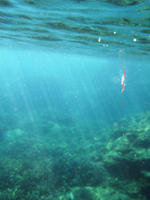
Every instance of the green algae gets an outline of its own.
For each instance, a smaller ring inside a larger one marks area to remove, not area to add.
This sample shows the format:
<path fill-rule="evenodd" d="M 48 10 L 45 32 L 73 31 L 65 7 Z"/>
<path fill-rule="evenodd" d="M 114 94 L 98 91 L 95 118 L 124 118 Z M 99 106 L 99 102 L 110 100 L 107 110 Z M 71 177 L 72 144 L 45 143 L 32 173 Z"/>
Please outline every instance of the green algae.
<path fill-rule="evenodd" d="M 126 200 L 148 200 L 149 196 L 148 192 L 150 177 L 150 137 L 149 139 L 150 127 L 149 122 L 150 116 L 150 112 L 146 112 L 138 115 L 129 117 L 121 121 L 117 127 L 106 130 L 90 130 L 71 124 L 69 126 L 66 120 L 60 123 L 60 119 L 50 120 L 46 125 L 39 113 L 37 118 L 38 126 L 33 126 L 24 119 L 24 123 L 18 121 L 18 125 L 9 130 L 4 130 L 5 133 L 1 142 L 0 150 L 0 180 L 0 199 L 15 199 L 34 200 L 38 199 L 50 200 L 54 199 L 59 200 L 108 200 L 106 199 L 116 200 L 121 199 Z M 85 136 L 90 133 L 87 140 Z M 98 133 L 103 131 L 103 136 Z M 21 123 L 21 127 L 17 126 Z M 105 139 L 104 135 L 108 135 Z"/>

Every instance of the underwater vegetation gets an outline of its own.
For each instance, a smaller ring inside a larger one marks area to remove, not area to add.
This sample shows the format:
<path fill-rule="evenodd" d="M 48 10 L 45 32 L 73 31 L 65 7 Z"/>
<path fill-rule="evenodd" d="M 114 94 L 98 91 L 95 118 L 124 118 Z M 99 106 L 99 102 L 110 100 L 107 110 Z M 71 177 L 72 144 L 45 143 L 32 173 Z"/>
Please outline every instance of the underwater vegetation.
<path fill-rule="evenodd" d="M 24 125 L 22 121 L 20 128 L 20 121 L 16 126 L 9 129 L 5 128 L 1 129 L 0 162 L 0 199 L 3 200 L 59 200 L 139 200 L 150 200 L 150 152 L 150 126 L 149 122 L 150 116 L 150 112 L 146 112 L 138 115 L 129 117 L 121 121 L 118 126 L 105 130 L 94 130 L 84 129 L 78 126 L 72 124 L 68 127 L 68 121 L 58 124 L 56 117 L 54 121 L 50 120 L 46 128 L 37 130 L 34 126 L 27 132 L 27 124 L 31 125 L 31 122 L 24 119 Z M 39 113 L 37 121 L 40 122 L 40 116 L 44 115 Z M 41 117 L 41 124 L 44 123 Z M 100 134 L 102 132 L 105 134 Z"/>

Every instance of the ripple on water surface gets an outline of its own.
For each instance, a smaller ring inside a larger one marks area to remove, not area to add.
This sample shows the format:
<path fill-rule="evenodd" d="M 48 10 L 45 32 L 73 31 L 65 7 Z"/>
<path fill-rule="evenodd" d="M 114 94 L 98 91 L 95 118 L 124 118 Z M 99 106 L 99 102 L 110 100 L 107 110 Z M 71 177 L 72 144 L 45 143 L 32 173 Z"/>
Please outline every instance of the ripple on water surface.
<path fill-rule="evenodd" d="M 14 1 L 6 0 L 0 0 L 0 7 L 3 8 L 0 12 L 0 31 L 1 45 L 7 45 L 7 42 L 13 41 L 16 44 L 20 44 L 45 46 L 51 49 L 60 50 L 68 50 L 80 52 L 93 54 L 103 52 L 112 53 L 123 48 L 128 52 L 134 54 L 148 54 L 150 47 L 150 2 L 145 0 L 100 0 L 91 1 L 81 0 L 69 0 L 65 1 L 59 0 L 44 0 L 46 1 L 38 0 L 12 0 Z"/>

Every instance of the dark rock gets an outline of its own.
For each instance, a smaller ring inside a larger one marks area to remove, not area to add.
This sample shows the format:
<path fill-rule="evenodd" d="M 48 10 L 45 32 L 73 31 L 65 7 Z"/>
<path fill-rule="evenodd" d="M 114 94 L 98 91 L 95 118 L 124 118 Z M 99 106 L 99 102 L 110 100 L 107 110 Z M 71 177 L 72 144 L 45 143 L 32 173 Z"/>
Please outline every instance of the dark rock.
<path fill-rule="evenodd" d="M 74 158 L 70 156 L 66 156 L 65 154 L 62 154 L 61 157 L 56 157 L 58 158 L 53 161 L 52 170 L 52 171 L 54 175 L 54 183 L 59 189 L 59 187 L 68 186 L 95 186 L 101 183 L 103 179 L 103 176 L 104 172 L 102 168 L 95 164 L 85 159 L 78 158 Z"/>
<path fill-rule="evenodd" d="M 95 194 L 94 196 L 93 192 L 86 188 L 78 188 L 80 189 L 76 189 L 73 194 L 74 194 L 74 199 L 79 200 L 95 200 Z"/>
<path fill-rule="evenodd" d="M 143 186 L 141 189 L 141 193 L 145 196 L 147 200 L 150 200 L 150 185 L 146 186 Z"/>

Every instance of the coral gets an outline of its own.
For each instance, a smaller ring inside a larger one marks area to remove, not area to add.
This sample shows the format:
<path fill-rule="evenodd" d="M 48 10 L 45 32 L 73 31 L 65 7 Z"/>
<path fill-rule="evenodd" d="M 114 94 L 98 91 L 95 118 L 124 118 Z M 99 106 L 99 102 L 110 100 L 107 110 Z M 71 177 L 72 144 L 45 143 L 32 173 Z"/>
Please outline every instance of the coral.
<path fill-rule="evenodd" d="M 13 128 L 9 130 L 5 129 L 5 133 L 4 138 L 1 142 L 0 151 L 0 199 L 5 200 L 14 200 L 18 199 L 23 200 L 84 200 L 105 200 L 107 199 L 116 200 L 120 199 L 125 200 L 149 200 L 150 174 L 150 140 L 149 136 L 150 130 L 149 120 L 150 116 L 149 112 L 122 120 L 117 127 L 107 130 L 103 130 L 101 135 L 99 130 L 89 131 L 89 129 L 84 130 L 79 127 L 62 126 L 55 122 L 48 121 L 47 127 L 42 121 L 43 125 L 38 126 L 38 131 L 32 127 L 28 132 L 25 125 L 20 128 Z M 89 134 L 86 141 L 83 136 L 84 133 Z M 44 131 L 48 133 L 43 135 Z M 40 122 L 40 118 L 36 121 Z M 106 138 L 103 137 L 107 134 Z"/>

